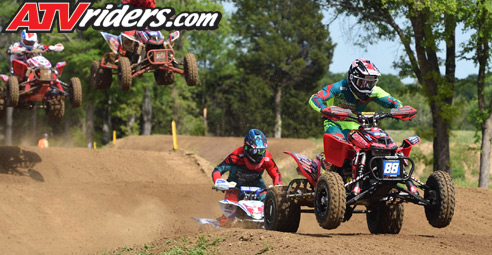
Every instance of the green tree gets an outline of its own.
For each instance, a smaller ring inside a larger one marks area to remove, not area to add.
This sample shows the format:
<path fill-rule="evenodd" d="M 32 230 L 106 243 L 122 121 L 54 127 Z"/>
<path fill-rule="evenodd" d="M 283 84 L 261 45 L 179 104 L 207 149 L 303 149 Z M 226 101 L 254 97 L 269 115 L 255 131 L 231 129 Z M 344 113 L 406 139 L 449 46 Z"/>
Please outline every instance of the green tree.
<path fill-rule="evenodd" d="M 296 97 L 306 105 L 308 97 L 306 93 L 290 93 L 288 87 L 301 91 L 314 91 L 318 80 L 322 78 L 327 69 L 333 53 L 333 46 L 329 38 L 329 33 L 327 29 L 322 23 L 323 16 L 318 1 L 291 0 L 281 1 L 267 0 L 263 1 L 245 0 L 234 0 L 237 10 L 232 17 L 232 23 L 238 36 L 235 46 L 238 53 L 237 67 L 242 71 L 242 87 L 245 103 L 254 103 L 253 111 L 246 111 L 249 115 L 256 114 L 263 114 L 265 107 L 274 107 L 274 137 L 282 137 L 282 117 L 293 116 L 289 110 L 296 111 L 301 111 L 301 109 L 283 108 L 282 100 L 285 95 Z M 256 124 L 262 124 L 271 114 L 249 117 Z M 295 120 L 301 124 L 303 120 Z M 262 91 L 267 88 L 271 91 Z"/>
<path fill-rule="evenodd" d="M 360 39 L 370 42 L 381 39 L 393 40 L 397 36 L 404 47 L 406 55 L 397 65 L 401 70 L 400 74 L 415 77 L 422 86 L 422 90 L 428 101 L 432 114 L 434 143 L 433 141 L 434 165 L 434 170 L 443 170 L 451 173 L 449 146 L 449 133 L 452 120 L 456 113 L 452 105 L 454 94 L 456 49 L 455 40 L 456 24 L 463 15 L 458 1 L 404 0 L 364 0 L 358 1 L 342 0 L 326 1 L 328 6 L 334 7 L 337 12 L 343 14 L 353 15 L 368 32 L 366 37 Z M 445 60 L 438 57 L 439 47 L 441 43 L 445 46 Z M 439 69 L 444 64 L 444 75 Z"/>
<path fill-rule="evenodd" d="M 492 9 L 492 1 L 488 0 L 479 0 L 477 1 L 463 1 L 464 8 L 467 12 L 466 17 L 465 27 L 475 31 L 467 43 L 463 53 L 475 53 L 472 59 L 479 67 L 476 81 L 478 102 L 477 122 L 480 126 L 482 137 L 480 155 L 480 169 L 479 182 L 478 186 L 484 188 L 488 187 L 489 180 L 491 144 L 492 134 L 492 101 L 490 98 L 487 106 L 485 92 L 486 73 L 490 66 L 491 59 L 490 56 L 490 44 L 492 40 L 492 19 L 491 15 Z"/>

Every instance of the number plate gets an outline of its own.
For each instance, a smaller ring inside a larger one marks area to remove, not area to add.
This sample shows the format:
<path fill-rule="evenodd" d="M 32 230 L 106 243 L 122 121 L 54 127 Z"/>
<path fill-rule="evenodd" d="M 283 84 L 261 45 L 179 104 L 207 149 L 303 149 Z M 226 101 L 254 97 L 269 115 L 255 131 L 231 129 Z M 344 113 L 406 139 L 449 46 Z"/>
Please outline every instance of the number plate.
<path fill-rule="evenodd" d="M 383 160 L 383 175 L 385 176 L 394 177 L 398 177 L 400 174 L 400 161 L 398 160 Z"/>
<path fill-rule="evenodd" d="M 157 62 L 166 62 L 167 60 L 167 55 L 165 51 L 161 51 L 163 52 L 155 52 L 155 57 L 154 61 Z"/>

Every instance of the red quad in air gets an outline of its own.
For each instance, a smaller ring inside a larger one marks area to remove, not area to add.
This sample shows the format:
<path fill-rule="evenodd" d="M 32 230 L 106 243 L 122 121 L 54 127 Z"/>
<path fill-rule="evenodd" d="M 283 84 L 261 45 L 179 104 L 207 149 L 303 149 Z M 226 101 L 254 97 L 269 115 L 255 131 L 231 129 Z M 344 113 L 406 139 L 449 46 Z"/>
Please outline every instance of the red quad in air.
<path fill-rule="evenodd" d="M 383 130 L 377 126 L 378 121 L 387 118 L 391 118 L 407 121 L 415 117 L 417 112 L 414 108 L 407 106 L 397 109 L 392 109 L 390 113 L 367 113 L 353 114 L 350 110 L 332 106 L 321 111 L 323 117 L 332 120 L 352 120 L 361 126 L 351 131 L 346 140 L 336 135 L 328 134 L 323 135 L 324 153 L 319 153 L 313 160 L 295 152 L 285 152 L 293 157 L 298 165 L 298 170 L 305 178 L 294 179 L 286 186 L 270 187 L 264 202 L 265 229 L 286 232 L 297 232 L 301 212 L 314 213 L 320 226 L 326 229 L 335 229 L 343 222 L 349 220 L 354 213 L 366 213 L 367 226 L 372 234 L 398 234 L 402 227 L 404 211 L 403 203 L 408 202 L 423 206 L 427 220 L 432 227 L 441 228 L 448 226 L 453 218 L 455 203 L 455 194 L 451 177 L 447 172 L 439 171 L 432 172 L 425 184 L 412 176 L 415 164 L 410 157 L 411 148 L 420 142 L 420 138 L 416 136 L 405 138 L 401 146 L 397 146 L 391 137 Z M 313 208 L 301 210 L 301 206 Z M 364 209 L 355 209 L 360 205 Z M 418 188 L 424 192 L 420 194 Z"/>
<path fill-rule="evenodd" d="M 154 31 L 146 30 L 144 31 L 136 31 L 134 36 L 123 33 L 118 36 L 107 33 L 100 32 L 109 45 L 112 51 L 103 55 L 102 59 L 93 61 L 91 68 L 91 82 L 95 89 L 107 89 L 111 86 L 113 73 L 118 74 L 118 82 L 121 90 L 128 91 L 131 87 L 133 77 L 141 77 L 142 73 L 153 72 L 157 85 L 169 85 L 174 83 L 175 79 L 175 73 L 183 75 L 186 81 L 189 86 L 195 86 L 198 81 L 198 73 L 195 56 L 191 53 L 185 54 L 183 62 L 177 61 L 173 47 L 174 42 L 179 36 L 179 32 L 177 31 L 170 34 L 166 40 L 160 31 Z"/>
<path fill-rule="evenodd" d="M 80 106 L 82 102 L 82 91 L 80 79 L 73 76 L 67 84 L 59 79 L 67 62 L 58 62 L 54 68 L 49 61 L 42 54 L 51 50 L 47 49 L 43 50 L 39 49 L 28 50 L 25 48 L 20 47 L 14 50 L 23 52 L 30 57 L 25 62 L 15 59 L 12 60 L 12 72 L 10 76 L 0 75 L 0 80 L 6 85 L 6 89 L 2 89 L 2 93 L 3 105 L 18 108 L 32 110 L 37 107 L 41 108 L 45 108 L 49 119 L 58 121 L 62 119 L 64 115 L 65 105 L 65 99 L 69 97 L 72 107 L 76 108 Z M 52 51 L 61 51 L 62 48 L 58 49 L 55 47 Z"/>

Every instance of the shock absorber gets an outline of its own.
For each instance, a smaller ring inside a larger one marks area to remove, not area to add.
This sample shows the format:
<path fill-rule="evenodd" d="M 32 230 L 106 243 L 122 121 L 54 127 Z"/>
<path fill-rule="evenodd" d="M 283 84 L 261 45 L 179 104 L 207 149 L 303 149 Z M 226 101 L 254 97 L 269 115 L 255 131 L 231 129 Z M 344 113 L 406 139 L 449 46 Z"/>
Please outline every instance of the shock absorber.
<path fill-rule="evenodd" d="M 360 160 L 357 166 L 357 173 L 354 179 L 362 175 L 363 173 L 364 168 L 366 164 L 366 153 L 362 152 L 360 154 Z M 357 195 L 361 193 L 360 182 L 363 180 L 359 180 L 359 181 L 355 182 L 353 187 L 352 192 L 353 195 Z"/>

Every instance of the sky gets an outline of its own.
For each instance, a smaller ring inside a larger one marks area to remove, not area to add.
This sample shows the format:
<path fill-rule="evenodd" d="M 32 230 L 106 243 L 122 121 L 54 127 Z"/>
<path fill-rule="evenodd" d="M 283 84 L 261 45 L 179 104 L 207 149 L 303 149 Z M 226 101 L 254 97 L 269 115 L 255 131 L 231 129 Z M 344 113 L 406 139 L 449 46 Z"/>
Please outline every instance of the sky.
<path fill-rule="evenodd" d="M 329 25 L 330 36 L 333 42 L 337 44 L 335 49 L 332 63 L 329 68 L 330 72 L 335 73 L 347 72 L 352 61 L 358 58 L 364 58 L 372 61 L 378 68 L 382 74 L 398 74 L 398 70 L 394 70 L 392 66 L 393 62 L 399 60 L 399 56 L 406 54 L 398 38 L 393 41 L 381 41 L 374 45 L 368 45 L 365 49 L 351 43 L 357 35 L 357 32 L 361 33 L 357 28 L 355 33 L 350 29 L 353 25 L 355 19 L 340 17 Z M 471 61 L 457 60 L 456 65 L 456 78 L 465 78 L 471 74 L 477 74 L 479 68 Z M 456 37 L 457 45 L 469 39 L 470 33 L 465 34 L 461 32 L 461 26 L 456 29 Z M 413 79 L 407 78 L 402 81 L 405 83 L 412 83 Z M 325 14 L 324 24 L 331 22 Z M 443 53 L 440 53 L 441 58 L 445 56 Z M 443 69 L 440 70 L 444 73 Z"/>
<path fill-rule="evenodd" d="M 335 21 L 330 20 L 333 16 L 326 12 L 324 12 L 325 19 L 323 21 L 324 24 L 329 26 L 330 35 L 332 42 L 338 44 L 335 48 L 332 63 L 328 70 L 333 73 L 343 73 L 347 72 L 353 60 L 360 58 L 364 58 L 372 61 L 378 68 L 382 74 L 391 74 L 398 75 L 398 70 L 394 70 L 392 63 L 397 60 L 404 53 L 404 49 L 397 37 L 394 41 L 380 41 L 376 44 L 367 46 L 365 49 L 352 43 L 355 37 L 359 35 L 351 30 L 356 20 L 354 18 L 338 17 Z M 456 65 L 456 78 L 465 78 L 471 74 L 477 74 L 478 68 L 472 61 L 457 60 Z M 457 49 L 459 48 L 459 44 L 469 39 L 470 33 L 463 34 L 459 26 L 456 31 Z M 227 2 L 223 2 L 224 8 L 227 13 L 232 13 L 235 9 L 234 4 Z M 406 84 L 416 82 L 411 78 L 406 78 L 401 81 Z M 362 33 L 358 26 L 355 31 Z M 445 56 L 442 53 L 438 56 Z M 444 73 L 444 68 L 440 71 Z"/>

